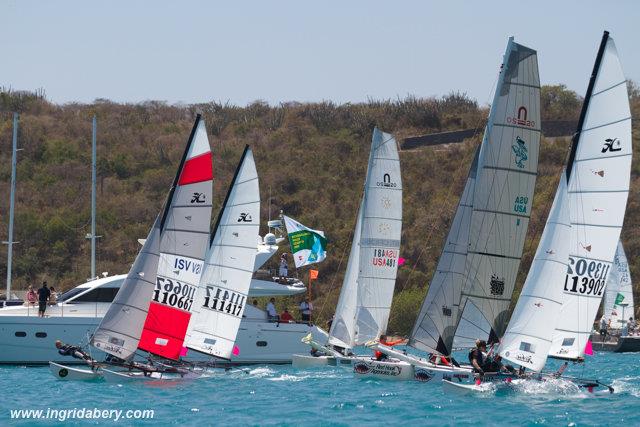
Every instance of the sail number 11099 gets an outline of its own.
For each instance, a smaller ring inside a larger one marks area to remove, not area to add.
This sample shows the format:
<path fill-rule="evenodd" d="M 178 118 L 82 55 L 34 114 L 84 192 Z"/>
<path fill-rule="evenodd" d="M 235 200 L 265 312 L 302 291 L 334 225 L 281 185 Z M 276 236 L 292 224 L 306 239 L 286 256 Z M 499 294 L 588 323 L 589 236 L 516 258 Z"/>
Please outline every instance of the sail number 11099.
<path fill-rule="evenodd" d="M 584 258 L 575 259 L 569 256 L 569 263 L 565 280 L 564 289 L 565 292 L 575 293 L 583 295 L 602 296 L 606 285 L 606 280 L 612 263 L 583 259 Z"/>

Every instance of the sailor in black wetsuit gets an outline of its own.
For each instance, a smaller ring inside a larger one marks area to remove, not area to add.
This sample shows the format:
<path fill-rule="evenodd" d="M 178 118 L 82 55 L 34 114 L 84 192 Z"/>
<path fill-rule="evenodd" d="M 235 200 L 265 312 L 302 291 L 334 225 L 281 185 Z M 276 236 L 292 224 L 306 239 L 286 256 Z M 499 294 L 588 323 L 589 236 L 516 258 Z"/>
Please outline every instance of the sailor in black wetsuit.
<path fill-rule="evenodd" d="M 64 356 L 71 356 L 78 359 L 89 362 L 93 359 L 89 355 L 78 346 L 68 345 L 63 344 L 60 340 L 56 340 L 55 345 L 58 350 L 58 353 Z"/>

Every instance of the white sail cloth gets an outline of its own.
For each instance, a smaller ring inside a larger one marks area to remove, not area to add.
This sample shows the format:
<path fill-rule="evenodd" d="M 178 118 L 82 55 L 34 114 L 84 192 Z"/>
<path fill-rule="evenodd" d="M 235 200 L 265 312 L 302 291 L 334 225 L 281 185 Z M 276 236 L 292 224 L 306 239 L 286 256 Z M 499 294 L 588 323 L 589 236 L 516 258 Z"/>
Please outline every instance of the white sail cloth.
<path fill-rule="evenodd" d="M 402 187 L 399 158 L 396 142 L 392 135 L 380 131 L 374 128 L 363 197 L 360 208 L 350 255 L 339 301 L 330 332 L 329 344 L 350 348 L 376 338 L 386 330 L 394 289 L 398 265 L 402 220 Z"/>
<path fill-rule="evenodd" d="M 475 186 L 468 253 L 466 259 L 466 281 L 462 294 L 461 307 L 468 301 L 473 302 L 493 329 L 492 340 L 496 340 L 504 332 L 508 317 L 508 311 L 518 271 L 528 227 L 537 171 L 540 134 L 540 94 L 537 55 L 534 50 L 516 43 L 511 38 L 508 44 L 502 69 L 479 157 L 477 178 Z"/>
<path fill-rule="evenodd" d="M 566 275 L 568 260 L 570 227 L 566 175 L 562 173 L 553 203 L 535 255 L 515 308 L 499 348 L 499 354 L 507 360 L 535 371 L 541 371 L 545 365 L 555 329 L 549 325 L 555 325 L 561 309 L 563 296 L 561 288 L 557 285 Z"/>
<path fill-rule="evenodd" d="M 564 293 L 563 304 L 550 352 L 553 357 L 567 359 L 577 359 L 582 357 L 597 314 L 611 268 L 623 223 L 629 188 L 632 150 L 631 119 L 626 83 L 613 39 L 605 32 L 594 70 L 594 78 L 588 91 L 567 170 L 569 178 L 568 183 L 571 228 L 569 252 L 569 264 L 566 279 L 559 283 Z"/>
<path fill-rule="evenodd" d="M 608 278 L 603 303 L 603 315 L 610 328 L 615 329 L 621 329 L 626 321 L 630 318 L 635 319 L 635 312 L 632 282 L 627 258 L 621 241 L 619 241 L 614 259 L 614 262 Z"/>
<path fill-rule="evenodd" d="M 256 242 L 259 237 L 260 205 L 259 182 L 252 150 L 247 146 L 243 154 L 214 229 L 210 247 L 205 258 L 205 268 L 194 299 L 194 305 L 185 343 L 188 348 L 227 360 L 243 351 L 234 345 L 247 300 L 256 254 Z"/>

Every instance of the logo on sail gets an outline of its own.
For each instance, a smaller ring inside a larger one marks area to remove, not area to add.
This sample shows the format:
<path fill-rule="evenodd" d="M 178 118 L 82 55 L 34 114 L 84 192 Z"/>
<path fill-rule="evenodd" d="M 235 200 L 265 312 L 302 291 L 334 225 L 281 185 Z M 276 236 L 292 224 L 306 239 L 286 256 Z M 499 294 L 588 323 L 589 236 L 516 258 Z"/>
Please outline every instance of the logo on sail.
<path fill-rule="evenodd" d="M 443 316 L 450 317 L 452 316 L 452 312 L 451 308 L 444 305 L 443 304 L 442 309 Z"/>
<path fill-rule="evenodd" d="M 535 127 L 535 121 L 527 120 L 527 110 L 525 106 L 520 106 L 517 113 L 517 117 L 507 117 L 507 123 L 514 125 L 529 127 Z"/>
<path fill-rule="evenodd" d="M 512 149 L 515 155 L 515 161 L 516 165 L 520 168 L 525 168 L 524 162 L 528 159 L 527 155 L 528 151 L 525 145 L 525 141 L 517 135 L 516 140 L 514 144 L 512 145 Z"/>
<path fill-rule="evenodd" d="M 503 295 L 504 293 L 504 278 L 500 278 L 496 275 L 495 274 L 491 276 L 490 285 L 490 291 L 491 295 Z"/>
<path fill-rule="evenodd" d="M 621 151 L 621 143 L 619 139 L 617 138 L 607 138 L 601 151 L 603 153 L 610 152 L 614 152 Z"/>
<path fill-rule="evenodd" d="M 202 204 L 205 203 L 205 194 L 203 193 L 198 192 L 194 192 L 191 199 L 190 203 Z"/>
<path fill-rule="evenodd" d="M 533 361 L 532 356 L 529 355 L 517 354 L 515 357 L 518 361 L 530 364 L 533 364 Z"/>
<path fill-rule="evenodd" d="M 382 205 L 384 209 L 389 209 L 391 206 L 391 200 L 387 197 L 383 197 L 381 200 Z"/>
<path fill-rule="evenodd" d="M 252 216 L 248 213 L 241 213 L 238 219 L 237 218 L 237 222 L 252 222 Z"/>
<path fill-rule="evenodd" d="M 391 182 L 391 179 L 390 174 L 386 173 L 383 176 L 383 181 L 381 182 L 379 181 L 375 184 L 379 187 L 384 187 L 393 188 L 397 186 L 396 182 Z"/>

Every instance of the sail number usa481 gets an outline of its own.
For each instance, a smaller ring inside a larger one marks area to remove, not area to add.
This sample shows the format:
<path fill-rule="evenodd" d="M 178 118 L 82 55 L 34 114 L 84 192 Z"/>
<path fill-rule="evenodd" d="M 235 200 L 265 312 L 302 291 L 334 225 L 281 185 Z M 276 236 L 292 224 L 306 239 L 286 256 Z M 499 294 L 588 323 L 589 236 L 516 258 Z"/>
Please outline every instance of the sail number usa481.
<path fill-rule="evenodd" d="M 158 276 L 153 296 L 153 301 L 172 307 L 181 309 L 186 311 L 190 311 L 195 293 L 196 287 L 191 285 L 167 278 L 161 277 Z"/>
<path fill-rule="evenodd" d="M 373 249 L 372 264 L 377 267 L 395 267 L 397 263 L 398 255 L 398 251 L 390 249 Z"/>
<path fill-rule="evenodd" d="M 244 306 L 246 296 L 233 292 L 219 288 L 215 286 L 208 285 L 206 288 L 206 295 L 203 303 L 203 307 L 212 310 L 228 314 L 237 317 L 239 317 Z"/>
<path fill-rule="evenodd" d="M 606 285 L 606 280 L 612 263 L 569 257 L 569 263 L 563 291 L 583 295 L 602 296 Z"/>

